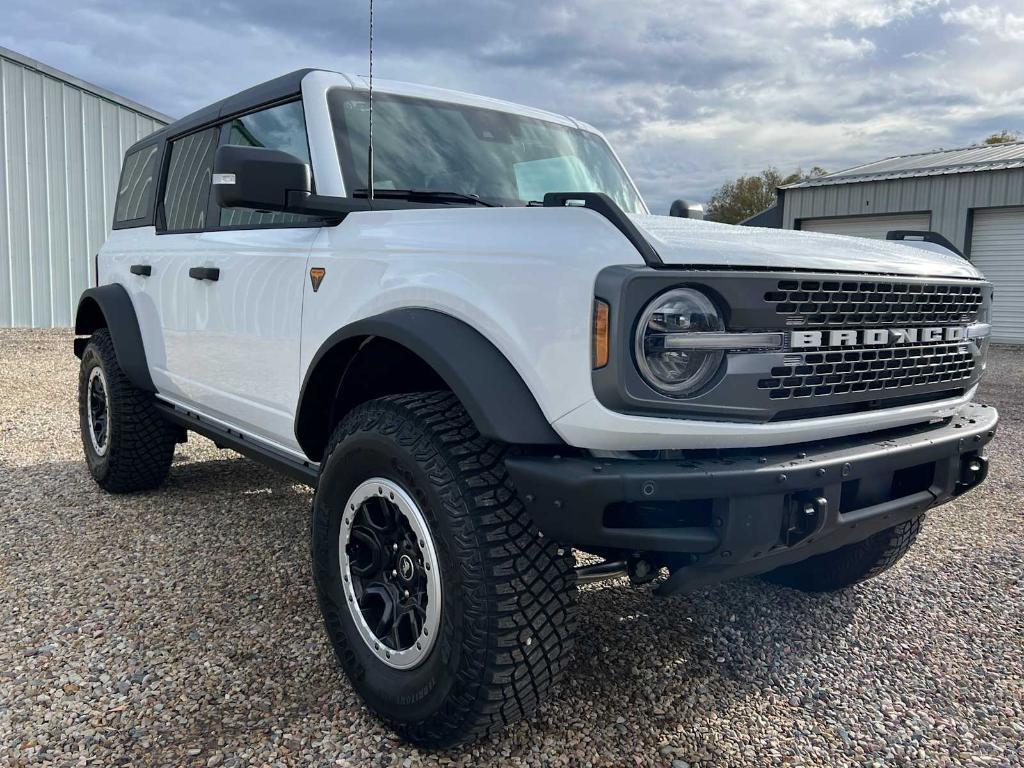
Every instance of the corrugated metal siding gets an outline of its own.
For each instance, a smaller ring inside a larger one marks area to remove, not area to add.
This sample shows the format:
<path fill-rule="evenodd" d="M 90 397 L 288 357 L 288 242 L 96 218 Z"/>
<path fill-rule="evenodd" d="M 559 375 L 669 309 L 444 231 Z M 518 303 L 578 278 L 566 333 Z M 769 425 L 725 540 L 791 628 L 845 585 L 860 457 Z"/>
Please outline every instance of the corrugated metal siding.
<path fill-rule="evenodd" d="M 122 157 L 128 146 L 166 123 L 15 60 L 0 56 L 0 233 L 0 326 L 25 326 L 42 327 L 71 325 L 79 294 L 92 283 L 93 257 L 109 230 Z"/>
<path fill-rule="evenodd" d="M 994 285 L 995 295 L 992 320 L 994 341 L 1024 345 L 1024 208 L 975 211 L 972 234 L 971 259 Z"/>
<path fill-rule="evenodd" d="M 893 157 L 819 177 L 805 179 L 788 186 L 787 188 L 800 188 L 914 177 L 921 176 L 989 171 L 1024 167 L 1024 142 L 1016 142 L 993 145 L 984 145 Z"/>
<path fill-rule="evenodd" d="M 876 215 L 931 211 L 931 229 L 940 233 L 964 250 L 969 209 L 1024 205 L 1024 169 L 961 173 L 961 174 L 794 189 L 787 189 L 784 198 L 783 227 L 793 229 L 798 220 L 831 216 Z"/>
<path fill-rule="evenodd" d="M 884 239 L 889 231 L 901 229 L 906 230 L 929 230 L 929 217 L 926 213 L 869 217 L 849 217 L 814 219 L 806 219 L 801 222 L 801 230 L 879 239 Z"/>

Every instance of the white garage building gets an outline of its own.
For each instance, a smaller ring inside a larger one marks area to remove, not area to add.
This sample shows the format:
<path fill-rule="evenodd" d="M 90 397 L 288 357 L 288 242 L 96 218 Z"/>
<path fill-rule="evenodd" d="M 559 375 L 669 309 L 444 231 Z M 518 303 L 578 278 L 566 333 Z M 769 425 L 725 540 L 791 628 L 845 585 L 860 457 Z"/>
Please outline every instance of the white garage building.
<path fill-rule="evenodd" d="M 0 326 L 71 326 L 79 294 L 93 281 L 93 257 L 110 229 L 123 152 L 134 142 L 171 121 L 170 117 L 0 46 Z"/>
<path fill-rule="evenodd" d="M 932 230 L 945 236 L 994 283 L 996 299 L 993 313 L 994 341 L 1024 345 L 1024 141 L 894 157 L 814 179 L 803 180 L 779 190 L 779 200 L 773 211 L 777 227 L 879 238 L 891 230 Z M 754 218 L 764 221 L 765 213 Z"/>

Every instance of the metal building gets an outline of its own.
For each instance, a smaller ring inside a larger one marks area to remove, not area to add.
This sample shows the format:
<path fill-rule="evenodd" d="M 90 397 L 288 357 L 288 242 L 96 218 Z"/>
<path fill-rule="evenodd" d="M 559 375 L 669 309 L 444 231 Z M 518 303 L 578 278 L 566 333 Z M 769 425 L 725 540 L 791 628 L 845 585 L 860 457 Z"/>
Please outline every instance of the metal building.
<path fill-rule="evenodd" d="M 1024 344 L 1024 141 L 894 157 L 817 178 L 803 180 L 778 190 L 778 204 L 744 223 L 756 225 L 882 238 L 891 230 L 930 230 L 940 233 L 958 247 L 994 283 L 996 298 L 993 313 L 993 339 L 1001 342 Z"/>
<path fill-rule="evenodd" d="M 94 256 L 109 231 L 123 152 L 134 142 L 171 121 L 169 117 L 0 46 L 0 326 L 70 326 L 78 296 L 94 279 Z"/>

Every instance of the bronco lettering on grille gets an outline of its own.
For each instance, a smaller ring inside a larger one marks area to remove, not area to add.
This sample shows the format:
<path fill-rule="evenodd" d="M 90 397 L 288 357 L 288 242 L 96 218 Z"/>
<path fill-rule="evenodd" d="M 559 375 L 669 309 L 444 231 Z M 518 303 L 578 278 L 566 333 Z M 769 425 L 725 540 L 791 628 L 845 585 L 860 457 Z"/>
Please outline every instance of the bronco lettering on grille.
<path fill-rule="evenodd" d="M 967 330 L 961 326 L 948 327 L 885 328 L 850 330 L 814 331 L 792 331 L 790 337 L 791 348 L 800 349 L 823 347 L 894 346 L 910 343 L 945 342 L 953 342 L 965 340 Z"/>

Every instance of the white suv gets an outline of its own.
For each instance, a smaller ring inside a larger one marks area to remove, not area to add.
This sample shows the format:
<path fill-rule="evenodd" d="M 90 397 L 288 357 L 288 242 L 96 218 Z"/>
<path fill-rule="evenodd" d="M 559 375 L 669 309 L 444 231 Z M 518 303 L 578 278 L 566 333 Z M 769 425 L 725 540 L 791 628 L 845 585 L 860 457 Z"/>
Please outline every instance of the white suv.
<path fill-rule="evenodd" d="M 988 470 L 983 451 L 997 424 L 996 411 L 971 403 L 985 365 L 991 286 L 934 233 L 891 233 L 899 243 L 739 227 L 651 215 L 613 151 L 596 130 L 573 119 L 475 96 L 398 83 L 382 83 L 373 94 L 373 153 L 369 153 L 370 101 L 362 78 L 305 69 L 210 105 L 140 141 L 125 156 L 112 233 L 97 258 L 97 286 L 84 293 L 77 313 L 81 429 L 87 463 L 97 483 L 113 493 L 153 489 L 167 477 L 175 444 L 193 430 L 313 485 L 312 558 L 319 604 L 339 662 L 370 707 L 411 741 L 441 747 L 499 728 L 530 712 L 570 662 L 578 583 L 622 575 L 668 594 L 751 573 L 806 590 L 837 590 L 880 573 L 908 550 L 926 510 L 980 483 Z M 598 556 L 599 562 L 577 567 L 571 548 Z"/>

